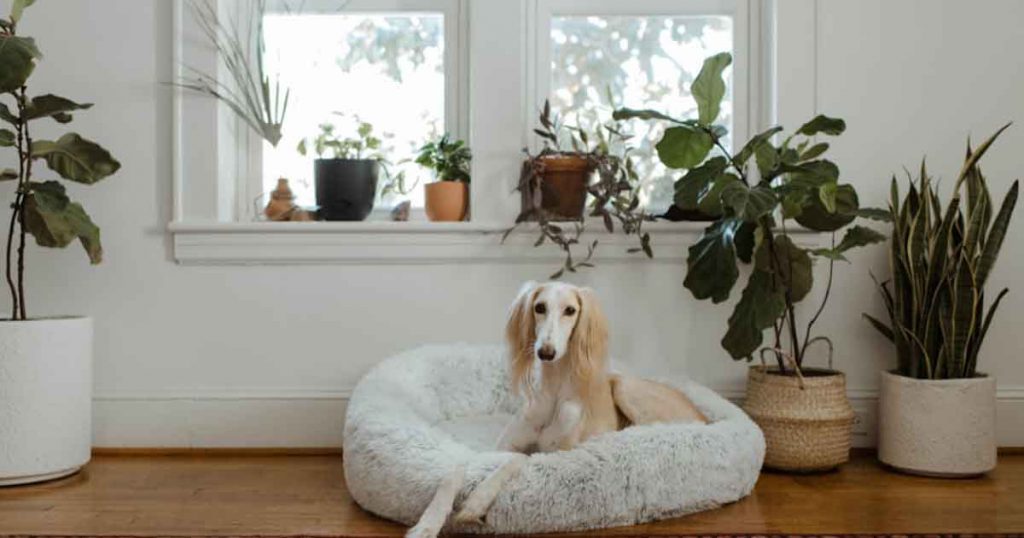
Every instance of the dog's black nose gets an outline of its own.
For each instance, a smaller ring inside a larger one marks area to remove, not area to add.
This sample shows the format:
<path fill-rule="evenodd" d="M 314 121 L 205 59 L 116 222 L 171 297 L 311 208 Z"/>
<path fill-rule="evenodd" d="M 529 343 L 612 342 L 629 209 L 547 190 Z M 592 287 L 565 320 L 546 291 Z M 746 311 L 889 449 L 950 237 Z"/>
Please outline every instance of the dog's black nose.
<path fill-rule="evenodd" d="M 552 361 L 555 357 L 555 350 L 549 347 L 545 346 L 539 349 L 537 353 L 539 359 L 543 361 Z"/>

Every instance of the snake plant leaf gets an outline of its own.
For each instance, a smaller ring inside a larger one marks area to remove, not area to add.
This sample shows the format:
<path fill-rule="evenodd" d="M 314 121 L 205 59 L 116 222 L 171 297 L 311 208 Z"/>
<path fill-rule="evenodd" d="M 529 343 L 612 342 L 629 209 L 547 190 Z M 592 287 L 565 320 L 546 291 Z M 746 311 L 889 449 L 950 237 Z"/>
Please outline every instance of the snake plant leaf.
<path fill-rule="evenodd" d="M 983 342 L 996 311 L 1003 298 L 1008 294 L 1009 290 L 1008 288 L 1004 288 L 1000 292 L 990 307 L 985 317 L 979 333 L 976 339 L 978 343 L 976 348 L 973 350 L 976 358 L 978 352 L 980 349 L 981 342 Z"/>
<path fill-rule="evenodd" d="M 715 222 L 705 229 L 700 238 L 688 249 L 687 272 L 683 285 L 691 291 L 695 298 L 701 300 L 709 298 L 716 304 L 727 300 L 739 274 L 736 264 L 736 253 L 734 242 L 736 231 L 742 223 L 739 219 L 725 218 Z"/>
<path fill-rule="evenodd" d="M 22 17 L 24 9 L 34 4 L 35 0 L 13 0 L 12 7 L 10 13 L 10 21 L 16 25 Z"/>
<path fill-rule="evenodd" d="M 754 269 L 728 321 L 728 329 L 721 343 L 733 359 L 749 358 L 762 343 L 764 330 L 772 325 L 785 311 L 785 299 L 780 289 L 773 286 L 771 273 Z"/>
<path fill-rule="evenodd" d="M 675 184 L 676 193 L 674 201 L 680 208 L 693 210 L 697 209 L 699 199 L 709 188 L 724 172 L 728 165 L 727 158 L 720 156 L 716 156 L 708 160 L 700 166 L 692 168 L 679 180 Z"/>
<path fill-rule="evenodd" d="M 733 181 L 723 187 L 720 196 L 721 204 L 731 209 L 733 215 L 748 223 L 755 223 L 763 216 L 773 211 L 778 204 L 776 193 L 769 187 L 761 185 L 750 187 L 740 181 Z"/>
<path fill-rule="evenodd" d="M 32 143 L 31 153 L 33 158 L 43 158 L 50 169 L 66 179 L 86 184 L 92 184 L 109 176 L 114 173 L 120 168 L 120 164 L 107 150 L 96 144 L 83 138 L 75 133 L 67 133 L 56 141 L 39 140 Z"/>
<path fill-rule="evenodd" d="M 0 147 L 13 147 L 15 144 L 15 140 L 16 138 L 15 133 L 7 129 L 0 129 Z"/>
<path fill-rule="evenodd" d="M 980 160 L 995 141 L 1004 131 L 1012 125 L 1011 121 L 999 129 L 987 139 L 967 158 L 958 175 L 954 190 L 958 192 L 962 183 L 971 169 L 975 167 L 979 160 Z"/>
<path fill-rule="evenodd" d="M 800 127 L 798 133 L 805 136 L 813 136 L 822 133 L 834 136 L 842 134 L 845 131 L 846 125 L 844 120 L 837 118 L 833 118 L 823 115 L 819 115 L 814 118 Z"/>
<path fill-rule="evenodd" d="M 0 37 L 0 93 L 13 92 L 24 86 L 34 69 L 37 59 L 42 57 L 32 38 L 18 36 L 2 33 Z"/>
<path fill-rule="evenodd" d="M 868 314 L 864 313 L 861 315 L 877 330 L 891 342 L 895 342 L 893 331 L 887 324 Z"/>
<path fill-rule="evenodd" d="M 714 123 L 719 116 L 721 102 L 726 92 L 726 84 L 722 77 L 723 72 L 732 62 L 732 56 L 728 53 L 720 53 L 706 58 L 690 89 L 698 108 L 698 117 L 700 124 L 708 126 Z"/>
<path fill-rule="evenodd" d="M 978 287 L 984 286 L 997 258 L 1007 231 L 1018 197 L 1019 185 L 1019 180 L 1015 180 L 1003 201 L 1001 207 L 992 224 L 985 242 L 985 246 L 978 261 L 977 274 Z"/>
<path fill-rule="evenodd" d="M 754 255 L 754 268 L 774 276 L 776 289 L 788 290 L 791 301 L 795 303 L 801 301 L 809 292 L 813 285 L 813 265 L 808 251 L 798 246 L 787 235 L 777 234 L 772 242 L 763 241 Z"/>
<path fill-rule="evenodd" d="M 72 117 L 69 112 L 88 109 L 94 106 L 90 103 L 85 103 L 81 104 L 62 97 L 51 94 L 46 94 L 37 97 L 33 97 L 25 108 L 25 120 L 31 120 L 46 117 L 51 117 L 59 123 L 67 123 L 71 121 Z"/>
<path fill-rule="evenodd" d="M 817 231 L 834 231 L 842 228 L 852 222 L 857 217 L 856 213 L 859 208 L 859 202 L 856 191 L 851 185 L 841 184 L 836 186 L 835 195 L 835 211 L 829 211 L 822 202 L 819 196 L 809 196 L 802 207 L 799 215 L 795 217 L 796 221 L 807 228 Z"/>
<path fill-rule="evenodd" d="M 713 146 L 713 141 L 710 135 L 701 129 L 685 125 L 681 125 L 666 129 L 661 140 L 656 145 L 657 152 L 662 163 L 672 169 L 689 169 L 697 166 L 706 158 Z"/>
<path fill-rule="evenodd" d="M 972 332 L 979 322 L 975 318 L 977 310 L 978 293 L 973 266 L 964 254 L 959 265 L 954 283 L 954 292 L 952 296 L 951 329 L 947 337 L 947 345 L 949 349 L 950 359 L 948 366 L 955 377 L 962 377 L 967 363 L 967 351 Z"/>
<path fill-rule="evenodd" d="M 751 138 L 737 154 L 734 160 L 741 167 L 745 165 L 750 158 L 756 154 L 759 149 L 765 146 L 770 146 L 770 138 L 784 129 L 780 126 L 776 126 L 760 133 Z"/>

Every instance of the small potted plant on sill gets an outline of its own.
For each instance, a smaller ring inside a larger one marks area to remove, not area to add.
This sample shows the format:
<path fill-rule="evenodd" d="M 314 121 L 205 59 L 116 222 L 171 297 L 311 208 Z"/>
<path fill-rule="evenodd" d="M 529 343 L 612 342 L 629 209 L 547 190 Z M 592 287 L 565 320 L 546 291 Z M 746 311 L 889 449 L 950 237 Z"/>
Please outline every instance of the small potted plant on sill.
<path fill-rule="evenodd" d="M 469 148 L 462 139 L 452 141 L 447 133 L 439 139 L 425 144 L 421 149 L 415 162 L 435 172 L 437 181 L 425 185 L 425 212 L 430 221 L 461 221 L 465 219 L 468 207 L 468 186 L 470 182 L 470 163 L 472 156 Z"/>
<path fill-rule="evenodd" d="M 977 370 L 979 352 L 997 307 L 1009 289 L 1000 290 L 986 311 L 985 288 L 1003 242 L 1018 198 L 1018 181 L 1014 181 L 997 212 L 977 163 L 1008 124 L 973 151 L 968 143 L 966 158 L 954 185 L 953 194 L 943 213 L 935 186 L 923 165 L 916 185 L 912 183 L 902 200 L 895 176 L 892 181 L 889 213 L 894 223 L 890 251 L 891 278 L 878 284 L 890 321 L 889 325 L 865 313 L 867 320 L 895 345 L 897 369 L 881 373 L 878 458 L 886 465 L 908 473 L 954 477 L 980 475 L 995 468 L 997 451 L 995 426 L 996 388 L 995 378 Z"/>
<path fill-rule="evenodd" d="M 372 211 L 376 199 L 380 172 L 387 162 L 380 152 L 382 140 L 374 134 L 372 125 L 356 117 L 355 121 L 357 125 L 355 137 L 341 138 L 332 122 L 320 124 L 320 134 L 310 139 L 301 139 L 296 150 L 305 157 L 311 149 L 318 157 L 314 162 L 315 190 L 320 219 L 331 221 L 361 221 L 366 219 Z"/>
<path fill-rule="evenodd" d="M 92 437 L 91 414 L 93 325 L 91 318 L 78 316 L 30 318 L 26 292 L 26 235 L 31 235 L 39 246 L 61 248 L 77 240 L 84 248 L 92 265 L 101 262 L 102 254 L 99 230 L 79 203 L 71 201 L 62 182 L 41 177 L 43 165 L 64 180 L 89 186 L 117 172 L 121 165 L 107 150 L 75 133 L 67 133 L 52 141 L 35 137 L 35 125 L 51 120 L 63 125 L 72 121 L 72 113 L 92 107 L 50 94 L 30 96 L 26 85 L 41 55 L 33 39 L 16 34 L 16 30 L 29 0 L 15 0 L 9 18 L 0 21 L 0 148 L 12 148 L 16 154 L 15 169 L 0 169 L 0 180 L 11 189 L 12 200 L 4 269 L 11 299 L 11 318 L 0 321 L 0 486 L 44 481 L 74 473 L 89 461 Z"/>
<path fill-rule="evenodd" d="M 653 257 L 650 234 L 643 230 L 643 224 L 652 219 L 641 206 L 639 178 L 632 163 L 632 149 L 628 143 L 630 137 L 621 131 L 616 122 L 612 121 L 596 126 L 590 134 L 580 126 L 568 127 L 552 115 L 549 102 L 545 101 L 540 117 L 541 127 L 534 130 L 544 141 L 545 147 L 538 155 L 528 155 L 522 166 L 517 190 L 522 194 L 522 208 L 513 226 L 504 233 L 503 242 L 520 223 L 536 222 L 540 234 L 533 246 L 538 247 L 549 241 L 564 252 L 565 259 L 561 267 L 548 278 L 559 279 L 567 272 L 576 273 L 580 268 L 593 267 L 592 260 L 599 242 L 595 239 L 586 243 L 586 255 L 580 259 L 574 258 L 573 248 L 581 244 L 586 227 L 585 212 L 589 194 L 591 202 L 587 216 L 600 219 L 607 233 L 614 233 L 616 220 L 626 235 L 635 235 L 639 240 L 639 245 L 628 250 L 632 253 L 643 253 L 649 258 Z M 572 150 L 561 149 L 559 140 L 568 139 Z"/>
<path fill-rule="evenodd" d="M 851 249 L 883 240 L 884 236 L 864 226 L 849 226 L 857 217 L 884 218 L 884 211 L 861 209 L 854 187 L 839 182 L 839 167 L 822 156 L 828 148 L 827 142 L 813 143 L 814 135 L 839 135 L 846 129 L 843 120 L 818 115 L 776 146 L 771 139 L 783 129 L 776 126 L 752 137 L 737 153 L 729 152 L 722 143 L 726 128 L 715 123 L 726 88 L 721 74 L 732 61 L 727 53 L 707 58 L 691 89 L 698 107 L 698 119 L 677 119 L 653 110 L 618 109 L 614 117 L 668 122 L 669 126 L 657 146 L 659 157 L 667 166 L 688 170 L 676 184 L 676 200 L 683 207 L 697 209 L 716 218 L 689 249 L 684 285 L 696 299 L 726 302 L 740 275 L 738 261 L 751 266 L 750 275 L 730 318 L 721 344 L 733 359 L 751 360 L 760 347 L 761 364 L 749 369 L 745 409 L 764 431 L 767 445 L 765 467 L 798 472 L 828 470 L 847 461 L 854 414 L 846 396 L 844 374 L 829 368 L 812 368 L 806 361 L 814 344 L 825 346 L 831 366 L 832 340 L 812 332 L 825 306 L 832 285 L 834 266 Z M 797 325 L 796 306 L 811 295 L 814 259 L 828 263 L 828 278 L 823 299 L 805 325 Z M 790 234 L 792 220 L 803 227 L 832 235 L 829 248 L 811 248 L 797 244 Z M 772 343 L 762 349 L 764 330 L 771 329 Z M 841 241 L 836 242 L 836 232 L 846 229 Z"/>

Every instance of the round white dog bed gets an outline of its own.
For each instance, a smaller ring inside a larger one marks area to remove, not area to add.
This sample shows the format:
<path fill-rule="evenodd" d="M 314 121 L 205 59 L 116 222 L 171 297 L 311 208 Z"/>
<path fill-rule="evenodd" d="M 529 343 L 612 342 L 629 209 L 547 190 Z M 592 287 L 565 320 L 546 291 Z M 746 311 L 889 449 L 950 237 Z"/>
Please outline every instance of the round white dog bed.
<path fill-rule="evenodd" d="M 756 482 L 764 455 L 764 440 L 761 431 L 740 409 L 701 385 L 660 379 L 684 391 L 712 422 L 707 425 L 663 424 L 631 427 L 621 431 L 598 436 L 569 451 L 532 455 L 518 476 L 507 482 L 486 516 L 486 525 L 445 527 L 449 531 L 487 533 L 526 533 L 580 530 L 643 523 L 717 507 L 748 495 Z M 359 505 L 377 515 L 409 525 L 417 522 L 441 482 L 458 463 L 466 466 L 466 478 L 455 509 L 474 487 L 510 456 L 493 448 L 504 425 L 518 408 L 518 401 L 510 392 L 501 346 L 446 345 L 421 347 L 382 362 L 360 381 L 349 402 L 344 435 L 344 468 L 349 491 Z"/>

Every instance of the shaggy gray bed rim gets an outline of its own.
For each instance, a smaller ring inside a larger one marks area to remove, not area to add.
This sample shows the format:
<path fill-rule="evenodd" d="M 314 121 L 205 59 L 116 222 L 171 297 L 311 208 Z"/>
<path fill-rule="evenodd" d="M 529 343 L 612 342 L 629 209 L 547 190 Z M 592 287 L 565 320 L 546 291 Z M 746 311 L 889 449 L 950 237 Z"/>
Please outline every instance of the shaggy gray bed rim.
<path fill-rule="evenodd" d="M 755 485 L 764 456 L 764 439 L 759 429 L 740 409 L 708 389 L 686 380 L 660 379 L 684 391 L 712 422 L 707 425 L 662 424 L 634 427 L 593 438 L 572 451 L 532 455 L 520 474 L 507 484 L 488 513 L 485 525 L 447 526 L 446 531 L 468 533 L 528 533 L 584 530 L 644 523 L 714 508 L 747 496 Z M 344 435 L 344 464 L 347 486 L 357 504 L 372 513 L 410 526 L 417 521 L 431 499 L 440 481 L 458 464 L 466 465 L 466 479 L 455 506 L 510 454 L 492 450 L 503 424 L 519 406 L 507 382 L 502 346 L 430 345 L 406 352 L 377 364 L 356 386 L 348 406 Z"/>

